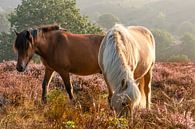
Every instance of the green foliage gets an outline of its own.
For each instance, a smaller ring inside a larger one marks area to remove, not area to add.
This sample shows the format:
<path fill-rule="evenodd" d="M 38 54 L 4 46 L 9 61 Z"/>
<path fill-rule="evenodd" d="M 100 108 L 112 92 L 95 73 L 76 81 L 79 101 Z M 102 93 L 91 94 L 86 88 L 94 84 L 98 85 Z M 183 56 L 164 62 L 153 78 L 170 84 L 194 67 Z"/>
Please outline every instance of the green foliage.
<path fill-rule="evenodd" d="M 7 18 L 7 14 L 3 13 L 5 14 L 0 13 L 0 32 L 8 32 L 10 26 L 8 21 Z"/>
<path fill-rule="evenodd" d="M 46 108 L 44 113 L 47 118 L 49 118 L 49 120 L 60 120 L 58 119 L 62 118 L 63 115 L 65 110 L 64 110 L 66 102 L 66 98 L 64 94 L 61 90 L 55 89 L 53 90 L 51 90 L 48 95 L 48 104 L 47 108 Z"/>
<path fill-rule="evenodd" d="M 1 54 L 0 58 L 0 62 L 2 62 L 4 60 L 11 60 L 15 58 L 15 57 L 12 46 L 13 46 L 12 42 L 13 43 L 14 34 L 10 33 L 10 34 L 3 32 L 1 33 L 0 34 L 0 56 Z"/>
<path fill-rule="evenodd" d="M 181 39 L 181 40 L 186 46 L 190 46 L 195 44 L 195 35 L 194 35 L 190 33 L 185 33 Z"/>
<path fill-rule="evenodd" d="M 128 125 L 129 121 L 125 118 L 109 118 L 109 123 L 110 127 L 113 127 L 119 129 L 117 128 L 122 129 L 128 128 Z"/>
<path fill-rule="evenodd" d="M 97 26 L 89 21 L 87 17 L 81 15 L 79 11 L 80 10 L 76 8 L 76 1 L 74 0 L 41 0 L 43 1 L 37 0 L 22 0 L 21 4 L 15 9 L 15 11 L 10 14 L 8 20 L 9 21 L 11 25 L 11 29 L 16 29 L 17 31 L 21 31 L 30 27 L 41 26 L 39 25 L 58 23 L 56 24 L 60 24 L 63 27 L 74 33 L 102 33 L 102 29 Z M 2 56 L 0 57 L 0 61 L 4 60 L 13 59 L 14 59 L 13 53 L 12 50 L 12 45 L 14 41 L 14 34 L 10 32 L 9 34 L 3 33 L 0 34 L 0 53 Z"/>
<path fill-rule="evenodd" d="M 157 46 L 157 48 L 163 49 L 169 47 L 172 43 L 173 45 L 173 36 L 168 31 L 164 30 L 156 29 L 157 30 L 153 30 L 152 32 L 154 36 Z"/>
<path fill-rule="evenodd" d="M 167 61 L 172 62 L 185 62 L 190 61 L 190 60 L 187 55 L 186 55 L 180 54 L 182 55 L 173 55 L 167 59 Z"/>
<path fill-rule="evenodd" d="M 194 61 L 195 59 L 195 53 L 194 55 L 195 49 L 195 35 L 194 35 L 190 33 L 185 33 L 181 39 L 182 42 L 181 47 L 181 52 L 186 55 L 192 60 Z"/>
<path fill-rule="evenodd" d="M 186 21 L 187 18 L 194 26 L 195 20 L 195 19 L 193 11 L 195 7 L 195 1 L 193 0 L 189 0 L 186 2 L 182 0 L 124 0 L 120 1 L 116 0 L 97 0 L 99 1 L 91 0 L 79 0 L 83 4 L 78 6 L 81 7 L 82 12 L 87 15 L 94 20 L 97 20 L 97 17 L 94 17 L 97 13 L 102 14 L 106 13 L 110 13 L 115 15 L 119 17 L 119 18 L 124 24 L 129 25 L 143 25 L 148 27 L 157 29 L 159 28 L 163 28 L 168 30 L 172 33 L 177 33 L 178 29 L 180 28 L 180 24 L 181 24 Z M 174 30 L 173 28 L 174 25 Z"/>
<path fill-rule="evenodd" d="M 75 122 L 73 121 L 67 121 L 66 124 L 66 128 L 75 128 Z"/>
<path fill-rule="evenodd" d="M 95 25 L 90 22 L 86 17 L 82 16 L 81 16 L 79 11 L 76 7 L 76 1 L 74 0 L 41 0 L 43 1 L 37 0 L 22 0 L 22 4 L 17 7 L 14 13 L 11 14 L 9 20 L 11 24 L 11 27 L 17 29 L 15 30 L 20 30 L 20 31 L 29 27 L 37 26 L 45 24 L 51 24 L 56 23 L 61 24 L 61 26 L 66 28 L 70 31 L 76 33 L 97 33 L 101 32 L 101 29 Z"/>
<path fill-rule="evenodd" d="M 157 30 L 153 30 L 152 32 L 154 36 L 156 43 L 156 52 L 157 60 L 160 59 L 162 59 L 162 56 L 165 54 L 165 50 L 173 44 L 174 40 L 173 41 L 173 36 L 168 32 L 164 30 L 156 29 Z"/>
<path fill-rule="evenodd" d="M 112 27 L 115 23 L 119 22 L 119 19 L 115 16 L 112 14 L 104 14 L 100 16 L 99 15 L 98 22 L 97 20 L 98 24 L 99 24 L 103 27 L 108 29 Z"/>

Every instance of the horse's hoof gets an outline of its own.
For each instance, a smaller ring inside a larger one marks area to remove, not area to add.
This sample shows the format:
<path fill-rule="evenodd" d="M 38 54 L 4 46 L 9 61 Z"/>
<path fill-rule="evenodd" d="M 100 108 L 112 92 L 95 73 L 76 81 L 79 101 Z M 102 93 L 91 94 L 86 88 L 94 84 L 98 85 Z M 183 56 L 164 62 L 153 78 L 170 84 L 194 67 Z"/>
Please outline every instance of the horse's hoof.
<path fill-rule="evenodd" d="M 75 106 L 77 102 L 75 99 L 71 99 L 73 100 L 70 100 L 71 105 L 74 105 Z"/>
<path fill-rule="evenodd" d="M 43 105 L 47 104 L 47 99 L 45 97 L 43 100 L 42 98 L 42 103 Z"/>

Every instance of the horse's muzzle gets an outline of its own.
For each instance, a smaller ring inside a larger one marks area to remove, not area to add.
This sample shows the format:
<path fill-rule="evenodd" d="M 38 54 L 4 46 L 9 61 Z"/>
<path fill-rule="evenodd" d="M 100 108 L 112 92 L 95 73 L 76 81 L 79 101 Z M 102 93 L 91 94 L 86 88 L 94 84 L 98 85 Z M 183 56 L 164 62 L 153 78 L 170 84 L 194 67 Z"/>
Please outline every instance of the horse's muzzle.
<path fill-rule="evenodd" d="M 21 65 L 17 65 L 16 68 L 18 72 L 24 72 L 25 71 L 25 67 Z"/>

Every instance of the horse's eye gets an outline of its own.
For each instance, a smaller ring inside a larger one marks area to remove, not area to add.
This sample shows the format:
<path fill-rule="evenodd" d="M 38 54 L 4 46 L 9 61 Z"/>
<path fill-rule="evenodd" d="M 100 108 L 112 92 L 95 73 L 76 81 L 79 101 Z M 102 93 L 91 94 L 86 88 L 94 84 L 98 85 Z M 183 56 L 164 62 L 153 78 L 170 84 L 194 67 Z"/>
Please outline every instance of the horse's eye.
<path fill-rule="evenodd" d="M 126 106 L 127 104 L 128 103 L 122 102 L 122 106 Z"/>

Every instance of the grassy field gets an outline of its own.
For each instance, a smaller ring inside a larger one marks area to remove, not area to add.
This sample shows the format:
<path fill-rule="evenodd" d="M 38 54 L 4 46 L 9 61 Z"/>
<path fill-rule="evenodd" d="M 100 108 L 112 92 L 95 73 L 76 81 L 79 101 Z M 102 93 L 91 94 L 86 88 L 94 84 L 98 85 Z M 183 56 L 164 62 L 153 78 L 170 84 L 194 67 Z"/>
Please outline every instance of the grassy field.
<path fill-rule="evenodd" d="M 71 104 L 63 87 L 62 81 L 58 74 L 55 74 L 49 88 L 48 98 L 48 102 L 45 106 L 41 102 L 41 84 L 44 72 L 44 67 L 39 64 L 30 64 L 26 72 L 22 73 L 18 73 L 15 69 L 15 62 L 8 62 L 0 63 L 0 129 L 64 129 L 68 128 L 85 129 L 113 129 L 118 128 L 125 129 L 127 128 L 134 129 L 190 129 L 195 128 L 194 119 L 195 121 L 195 63 L 156 63 L 153 73 L 152 94 L 152 109 L 149 111 L 145 109 L 136 109 L 134 113 L 134 120 L 130 122 L 130 118 L 116 118 L 114 113 L 109 108 L 107 101 L 107 90 L 102 75 L 95 75 L 83 77 L 79 76 L 71 75 L 72 84 L 75 86 L 75 95 L 77 102 L 75 105 Z"/>

